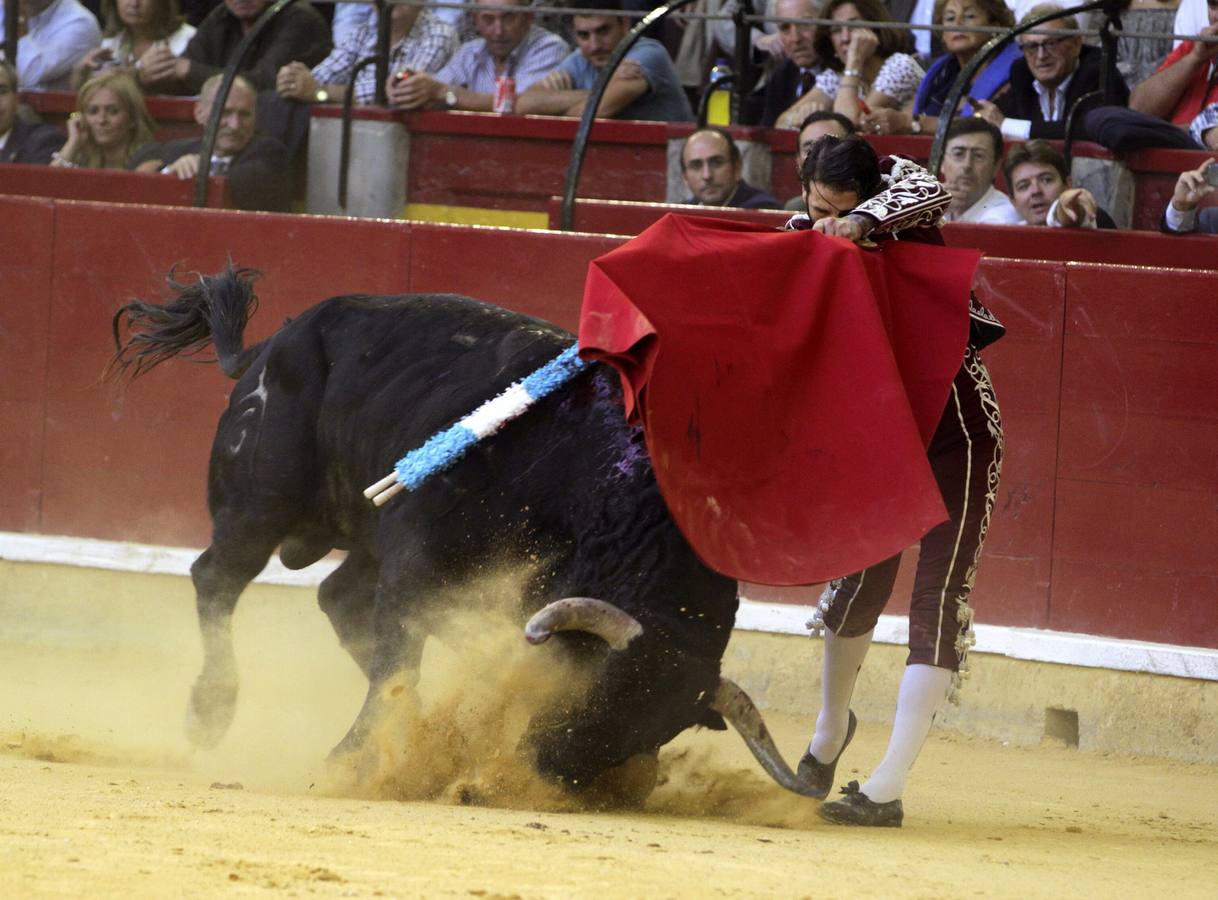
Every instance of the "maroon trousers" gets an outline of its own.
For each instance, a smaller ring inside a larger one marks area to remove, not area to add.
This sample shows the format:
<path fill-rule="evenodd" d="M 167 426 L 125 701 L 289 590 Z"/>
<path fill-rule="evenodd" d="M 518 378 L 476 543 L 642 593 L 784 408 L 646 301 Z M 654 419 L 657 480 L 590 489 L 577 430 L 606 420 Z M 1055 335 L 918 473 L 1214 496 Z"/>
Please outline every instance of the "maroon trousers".
<path fill-rule="evenodd" d="M 922 537 L 911 605 L 908 664 L 929 664 L 957 671 L 972 641 L 972 610 L 968 603 L 999 483 L 1003 443 L 1001 418 L 989 376 L 975 349 L 970 345 L 927 453 L 950 518 Z M 825 627 L 842 637 L 859 636 L 872 630 L 889 600 L 899 567 L 899 555 L 831 583 L 820 603 Z"/>

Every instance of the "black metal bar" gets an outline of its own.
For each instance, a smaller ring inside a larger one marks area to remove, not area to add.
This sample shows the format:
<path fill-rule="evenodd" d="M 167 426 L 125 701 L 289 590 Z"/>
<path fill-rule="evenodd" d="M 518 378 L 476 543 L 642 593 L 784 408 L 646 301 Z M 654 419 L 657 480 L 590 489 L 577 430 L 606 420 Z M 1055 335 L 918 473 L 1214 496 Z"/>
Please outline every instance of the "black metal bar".
<path fill-rule="evenodd" d="M 745 104 L 754 84 L 752 61 L 751 26 L 746 20 L 755 13 L 752 0 L 740 0 L 733 15 L 735 33 L 734 56 L 734 72 L 736 76 L 732 91 L 729 120 L 733 125 L 742 121 Z M 704 119 L 699 115 L 699 125 L 705 125 Z"/>
<path fill-rule="evenodd" d="M 1047 22 L 1093 10 L 1119 6 L 1121 0 L 1094 0 L 1092 2 L 1042 15 L 1023 25 L 1017 25 L 1004 34 L 996 36 L 985 44 L 962 69 L 949 92 L 938 121 L 928 165 L 929 171 L 937 177 L 945 149 L 946 136 L 959 103 L 977 71 L 1019 35 L 1039 27 Z"/>
<path fill-rule="evenodd" d="M 264 28 L 297 0 L 276 0 L 258 18 L 243 37 L 230 61 L 224 70 L 221 82 L 214 95 L 200 151 L 200 161 L 195 187 L 194 206 L 202 207 L 207 205 L 210 170 L 210 161 L 224 108 L 232 83 L 246 59 L 255 41 Z"/>
<path fill-rule="evenodd" d="M 1069 173 L 1072 163 L 1072 155 L 1073 135 L 1077 112 L 1082 108 L 1084 104 L 1103 97 L 1103 91 L 1093 91 L 1079 97 L 1071 106 L 1066 117 L 1064 142 L 1063 149 L 1067 171 Z"/>
<path fill-rule="evenodd" d="M 654 9 L 638 22 L 633 27 L 616 46 L 607 64 L 599 74 L 596 82 L 589 93 L 574 140 L 571 157 L 566 174 L 560 222 L 560 230 L 572 230 L 574 215 L 574 201 L 587 144 L 598 107 L 611 77 L 625 55 L 648 27 L 662 20 L 674 11 L 695 0 L 676 0 Z"/>
<path fill-rule="evenodd" d="M 19 20 L 19 0 L 4 0 L 5 18 L 5 27 L 4 44 L 5 58 L 16 71 L 17 62 Z M 17 90 L 18 85 L 14 84 L 12 89 Z"/>
<path fill-rule="evenodd" d="M 700 98 L 697 113 L 697 123 L 699 128 L 707 126 L 707 119 L 709 103 L 712 95 L 721 85 L 735 83 L 737 79 L 734 73 L 725 73 L 711 79 Z M 736 119 L 733 114 L 733 121 Z"/>
<path fill-rule="evenodd" d="M 370 64 L 380 63 L 381 58 L 379 54 L 362 59 L 353 67 L 343 100 L 341 127 L 341 139 L 338 184 L 338 206 L 344 210 L 347 205 L 347 194 L 352 110 L 355 80 L 359 73 Z"/>
<path fill-rule="evenodd" d="M 383 107 L 388 105 L 386 85 L 389 77 L 388 64 L 391 45 L 391 23 L 392 7 L 383 0 L 376 0 L 378 23 L 376 60 L 377 60 L 375 98 L 375 104 Z"/>

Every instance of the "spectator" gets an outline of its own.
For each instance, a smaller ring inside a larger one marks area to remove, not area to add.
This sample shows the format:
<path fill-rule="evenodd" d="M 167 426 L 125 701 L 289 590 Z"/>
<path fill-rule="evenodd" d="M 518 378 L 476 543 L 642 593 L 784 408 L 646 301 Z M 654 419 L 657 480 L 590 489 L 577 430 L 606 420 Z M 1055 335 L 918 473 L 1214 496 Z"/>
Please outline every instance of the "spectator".
<path fill-rule="evenodd" d="M 183 54 L 196 29 L 186 22 L 179 12 L 177 0 L 102 0 L 104 27 L 101 45 L 85 55 L 72 69 L 72 83 L 76 88 L 101 71 L 117 67 L 125 69 L 147 90 L 156 92 L 165 72 L 169 71 L 175 59 Z"/>
<path fill-rule="evenodd" d="M 1164 217 L 1161 223 L 1161 230 L 1167 233 L 1176 234 L 1199 232 L 1218 235 L 1218 206 L 1196 211 L 1201 199 L 1215 191 L 1214 182 L 1207 179 L 1207 174 L 1218 169 L 1218 159 L 1209 159 L 1196 169 L 1183 172 L 1178 178 L 1172 198 L 1165 210 Z"/>
<path fill-rule="evenodd" d="M 693 196 L 683 203 L 694 205 L 733 207 L 751 209 L 778 209 L 780 204 L 773 196 L 748 184 L 742 177 L 743 161 L 739 150 L 727 132 L 718 127 L 709 127 L 692 133 L 682 146 L 681 157 L 682 176 Z"/>
<path fill-rule="evenodd" d="M 136 150 L 153 139 L 155 125 L 145 106 L 143 95 L 134 79 L 124 71 L 112 71 L 96 76 L 82 86 L 78 93 L 76 111 L 69 116 L 67 141 L 53 157 L 52 165 L 77 167 L 122 169 L 126 167 Z"/>
<path fill-rule="evenodd" d="M 1194 119 L 1190 126 L 1189 132 L 1194 141 L 1201 147 L 1212 150 L 1218 150 L 1218 103 L 1207 106 Z"/>
<path fill-rule="evenodd" d="M 462 45 L 435 78 L 418 73 L 403 81 L 389 83 L 389 98 L 392 105 L 412 109 L 428 105 L 478 111 L 492 111 L 497 79 L 505 76 L 514 78 L 516 92 L 525 91 L 558 66 L 571 50 L 560 37 L 534 24 L 532 13 L 520 8 L 529 6 L 529 0 L 481 0 L 484 4 L 496 6 L 498 10 L 485 9 L 472 13 L 475 28 L 480 36 Z"/>
<path fill-rule="evenodd" d="M 1138 85 L 1130 100 L 1130 106 L 1134 110 L 1167 120 L 1186 129 L 1205 107 L 1218 101 L 1218 43 L 1185 41 L 1173 50 L 1154 74 Z M 1218 0 L 1209 0 L 1208 7 L 1209 24 L 1200 30 L 1200 35 L 1218 36 Z"/>
<path fill-rule="evenodd" d="M 1134 88 L 1154 72 L 1173 48 L 1172 36 L 1180 0 L 1126 0 L 1120 13 L 1122 30 L 1138 33 L 1163 35 L 1158 38 L 1144 38 L 1122 37 L 1117 40 L 1117 62 L 1118 70 L 1130 88 Z"/>
<path fill-rule="evenodd" d="M 1083 45 L 1081 36 L 1057 36 L 1052 31 L 1078 28 L 1077 19 L 1067 16 L 1047 23 L 1036 33 L 1025 33 L 1019 38 L 1023 59 L 1018 60 L 1011 66 L 1009 90 L 995 101 L 978 100 L 977 113 L 1000 127 L 1003 135 L 1010 140 L 1025 140 L 1029 138 L 1064 139 L 1066 119 L 1078 99 L 1099 90 L 1103 53 L 1097 48 Z M 1117 106 L 1125 106 L 1130 98 L 1128 88 L 1114 68 L 1109 72 L 1114 85 Z M 1061 8 L 1052 4 L 1042 4 L 1032 8 L 1024 18 L 1024 22 Z"/>
<path fill-rule="evenodd" d="M 947 31 L 942 33 L 942 42 L 946 52 L 933 63 L 919 85 L 913 101 L 900 109 L 878 109 L 863 117 L 863 130 L 878 134 L 933 133 L 949 93 L 960 73 L 992 35 L 984 33 Z M 1004 0 L 947 0 L 936 5 L 935 24 L 949 27 L 956 25 L 967 27 L 1013 27 L 1014 19 Z M 990 100 L 1008 84 L 1011 66 L 1021 55 L 1020 48 L 1012 42 L 976 73 L 967 93 L 967 97 Z M 966 102 L 960 106 L 960 114 L 971 115 L 974 109 Z"/>
<path fill-rule="evenodd" d="M 100 43 L 101 35 L 96 18 L 77 0 L 19 0 L 17 25 L 18 41 L 16 66 L 19 83 L 26 89 L 43 90 L 70 89 L 71 69 L 78 60 Z M 5 11 L 0 3 L 0 35 L 6 34 Z"/>
<path fill-rule="evenodd" d="M 331 26 L 332 35 L 335 46 L 339 46 L 345 43 L 359 31 L 366 26 L 376 31 L 378 19 L 376 6 L 371 3 L 336 3 Z M 428 10 L 435 18 L 449 25 L 459 34 L 462 27 L 462 21 L 466 11 L 458 7 L 437 8 Z"/>
<path fill-rule="evenodd" d="M 829 0 L 820 16 L 841 23 L 830 28 L 818 27 L 815 45 L 817 54 L 827 67 L 817 78 L 816 86 L 806 99 L 805 114 L 818 108 L 831 108 L 858 124 L 863 114 L 882 108 L 899 108 L 912 100 L 925 73 L 913 57 L 903 51 L 905 37 L 895 29 L 883 29 L 878 33 L 868 28 L 850 28 L 843 24 L 853 20 L 892 21 L 882 0 Z"/>
<path fill-rule="evenodd" d="M 1209 23 L 1207 7 L 1207 0 L 1180 0 L 1176 13 L 1173 29 L 1174 33 L 1180 35 L 1198 35 Z M 1173 45 L 1173 49 L 1178 48 L 1183 41 L 1177 39 Z"/>
<path fill-rule="evenodd" d="M 15 69 L 7 62 L 0 60 L 0 163 L 15 163 L 44 165 L 51 162 L 53 153 L 64 143 L 64 135 L 56 129 L 48 125 L 23 121 L 18 115 L 18 83 Z"/>
<path fill-rule="evenodd" d="M 803 162 L 813 144 L 826 135 L 842 138 L 855 133 L 856 129 L 851 121 L 838 113 L 822 110 L 810 114 L 801 122 L 797 142 L 796 171 L 798 175 L 802 170 Z M 796 212 L 807 212 L 802 193 L 788 200 L 783 208 Z"/>
<path fill-rule="evenodd" d="M 518 97 L 517 112 L 580 117 L 591 90 L 617 44 L 631 28 L 629 19 L 614 15 L 576 14 L 572 20 L 578 49 L 569 54 L 558 67 Z M 608 85 L 597 111 L 597 116 L 658 121 L 694 121 L 693 113 L 672 61 L 663 45 L 649 38 L 640 38 L 626 55 Z M 568 0 L 568 5 L 581 10 L 621 10 L 621 0 Z"/>
<path fill-rule="evenodd" d="M 812 91 L 818 76 L 824 68 L 815 48 L 816 26 L 809 24 L 779 23 L 778 36 L 782 50 L 787 58 L 768 76 L 760 125 L 793 128 L 807 115 L 799 113 L 798 101 Z M 816 0 L 777 0 L 774 15 L 785 18 L 815 18 L 818 13 Z"/>
<path fill-rule="evenodd" d="M 953 197 L 944 218 L 949 222 L 954 221 L 979 224 L 1020 224 L 1022 219 L 1007 196 L 992 184 L 1002 158 L 1003 142 L 1001 133 L 995 125 L 976 117 L 954 119 L 947 135 L 941 173 L 941 179 Z"/>
<path fill-rule="evenodd" d="M 1069 174 L 1064 157 L 1046 141 L 1035 139 L 1012 148 L 1005 161 L 1005 172 L 1015 208 L 1025 224 L 1038 226 L 1115 229 L 1116 225 L 1109 214 L 1099 207 L 1093 195 L 1085 189 L 1071 187 Z"/>
<path fill-rule="evenodd" d="M 363 25 L 311 70 L 304 62 L 297 60 L 281 67 L 276 77 L 276 89 L 280 96 L 305 102 L 341 102 L 345 96 L 352 71 L 361 60 L 377 54 L 378 28 L 374 18 L 372 23 Z M 401 72 L 436 72 L 448 61 L 458 44 L 456 30 L 449 24 L 439 19 L 429 10 L 416 6 L 398 4 L 390 8 L 390 28 L 389 85 L 394 85 L 394 74 Z M 376 68 L 369 64 L 356 76 L 353 101 L 360 104 L 373 103 L 376 91 Z"/>
<path fill-rule="evenodd" d="M 233 56 L 244 35 L 269 4 L 271 0 L 224 0 L 223 6 L 218 6 L 203 20 L 182 57 L 165 60 L 165 67 L 155 72 L 163 91 L 176 93 L 196 93 L 208 78 L 221 72 Z M 276 74 L 281 67 L 295 59 L 311 66 L 321 62 L 332 49 L 328 26 L 324 18 L 305 0 L 300 0 L 285 10 L 258 35 L 242 73 L 256 90 L 275 88 Z"/>
<path fill-rule="evenodd" d="M 255 132 L 256 91 L 246 77 L 238 76 L 233 82 L 225 104 L 216 137 L 209 169 L 211 176 L 228 176 L 235 206 L 248 210 L 287 211 L 291 207 L 292 187 L 287 150 L 280 140 Z M 140 149 L 129 165 L 139 171 L 161 172 L 185 179 L 196 178 L 200 165 L 202 138 L 189 138 L 158 144 L 150 144 Z M 195 119 L 201 126 L 207 123 L 223 75 L 214 75 L 205 82 L 194 108 Z"/>

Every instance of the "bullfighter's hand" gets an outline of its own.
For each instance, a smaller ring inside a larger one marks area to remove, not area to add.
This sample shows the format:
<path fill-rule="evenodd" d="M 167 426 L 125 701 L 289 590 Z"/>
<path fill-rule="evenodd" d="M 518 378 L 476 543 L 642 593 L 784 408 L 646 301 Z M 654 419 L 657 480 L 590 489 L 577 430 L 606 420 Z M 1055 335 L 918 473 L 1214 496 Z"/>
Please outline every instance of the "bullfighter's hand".
<path fill-rule="evenodd" d="M 1066 190 L 1059 196 L 1055 216 L 1059 225 L 1066 227 L 1084 227 L 1087 222 L 1095 220 L 1097 205 L 1095 198 L 1088 190 L 1081 188 L 1071 188 Z"/>
<path fill-rule="evenodd" d="M 185 154 L 163 169 L 166 173 L 174 175 L 180 179 L 187 180 L 197 176 L 200 163 L 200 154 Z"/>
<path fill-rule="evenodd" d="M 1210 159 L 1194 170 L 1187 170 L 1178 177 L 1171 202 L 1172 206 L 1178 211 L 1185 212 L 1196 209 L 1201 199 L 1216 189 L 1205 180 L 1205 171 L 1211 165 L 1218 165 L 1218 159 Z"/>
<path fill-rule="evenodd" d="M 829 236 L 841 237 L 856 243 L 865 240 L 870 230 L 869 221 L 858 215 L 848 215 L 844 217 L 825 217 L 813 223 L 813 230 Z"/>

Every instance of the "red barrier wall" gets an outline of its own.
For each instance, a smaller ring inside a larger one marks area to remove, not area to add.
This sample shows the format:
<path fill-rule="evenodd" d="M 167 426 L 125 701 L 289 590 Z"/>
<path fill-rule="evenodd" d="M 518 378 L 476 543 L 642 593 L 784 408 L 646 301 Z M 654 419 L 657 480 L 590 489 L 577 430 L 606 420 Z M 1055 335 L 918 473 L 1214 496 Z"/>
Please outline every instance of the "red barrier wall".
<path fill-rule="evenodd" d="M 152 173 L 16 164 L 0 165 L 0 194 L 8 194 L 61 199 L 91 200 L 116 203 L 142 203 L 173 206 L 193 206 L 195 185 L 194 180 L 182 180 L 172 176 Z M 227 178 L 210 178 L 209 183 L 208 206 L 214 208 L 232 208 Z"/>
<path fill-rule="evenodd" d="M 203 490 L 211 437 L 230 385 L 214 366 L 175 360 L 123 391 L 101 383 L 113 312 L 129 296 L 157 297 L 159 273 L 180 262 L 184 270 L 217 271 L 228 257 L 263 270 L 260 311 L 250 328 L 251 340 L 266 336 L 286 317 L 333 293 L 455 289 L 573 326 L 588 261 L 616 245 L 618 239 L 602 236 L 134 206 L 0 196 L 0 273 L 6 294 L 0 308 L 0 427 L 9 435 L 0 458 L 0 529 L 197 546 L 208 540 Z M 1218 437 L 1218 376 L 1212 362 L 1218 341 L 1217 274 L 989 260 L 979 270 L 977 290 L 1008 325 L 1010 335 L 987 352 L 1009 433 L 1003 484 L 976 593 L 979 620 L 1218 648 L 1218 616 L 1214 616 L 1218 526 L 1213 448 Z"/>

